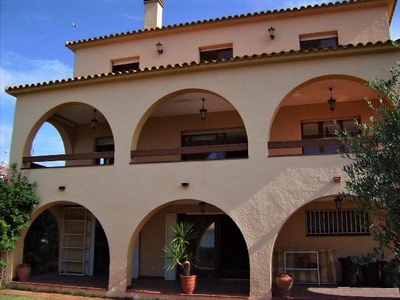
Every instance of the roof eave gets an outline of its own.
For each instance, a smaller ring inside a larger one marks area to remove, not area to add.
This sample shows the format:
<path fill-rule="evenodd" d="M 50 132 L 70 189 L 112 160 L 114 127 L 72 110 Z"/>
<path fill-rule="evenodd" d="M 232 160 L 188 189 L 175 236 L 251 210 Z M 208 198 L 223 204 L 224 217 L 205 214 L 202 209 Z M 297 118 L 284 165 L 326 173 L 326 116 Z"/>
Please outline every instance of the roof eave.
<path fill-rule="evenodd" d="M 380 53 L 396 51 L 400 51 L 400 48 L 395 46 L 391 40 L 382 42 L 343 46 L 305 50 L 294 50 L 287 52 L 256 54 L 222 60 L 202 62 L 194 62 L 140 69 L 135 71 L 112 72 L 57 80 L 40 83 L 6 87 L 6 92 L 13 96 L 38 92 L 49 90 L 63 89 L 106 82 L 120 81 L 170 75 L 182 72 L 195 72 L 207 70 L 248 66 L 266 64 L 285 62 L 289 62 L 322 58 L 355 55 Z"/>

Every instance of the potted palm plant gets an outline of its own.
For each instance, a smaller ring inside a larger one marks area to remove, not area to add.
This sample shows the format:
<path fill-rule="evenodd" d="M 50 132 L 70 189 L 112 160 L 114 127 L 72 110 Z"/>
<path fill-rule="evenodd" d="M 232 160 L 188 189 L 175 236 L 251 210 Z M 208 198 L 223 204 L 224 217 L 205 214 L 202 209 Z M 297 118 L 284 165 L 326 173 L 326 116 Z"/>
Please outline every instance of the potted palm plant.
<path fill-rule="evenodd" d="M 166 255 L 166 259 L 168 262 L 168 270 L 172 270 L 179 265 L 182 271 L 180 275 L 181 281 L 181 286 L 184 292 L 188 294 L 192 294 L 196 287 L 197 283 L 197 275 L 191 275 L 191 269 L 193 257 L 192 253 L 190 252 L 188 248 L 190 241 L 194 239 L 197 234 L 194 230 L 194 226 L 192 223 L 184 222 L 180 222 L 171 227 L 171 228 L 175 234 L 175 238 L 168 245 L 164 247 L 164 251 Z"/>

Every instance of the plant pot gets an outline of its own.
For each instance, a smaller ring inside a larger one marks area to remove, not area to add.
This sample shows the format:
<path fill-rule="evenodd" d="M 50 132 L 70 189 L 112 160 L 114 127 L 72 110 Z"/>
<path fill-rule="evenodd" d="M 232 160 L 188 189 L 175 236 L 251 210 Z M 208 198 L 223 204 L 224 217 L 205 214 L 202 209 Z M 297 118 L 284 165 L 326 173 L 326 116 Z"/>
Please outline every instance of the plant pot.
<path fill-rule="evenodd" d="M 24 264 L 19 264 L 17 267 L 17 272 L 18 280 L 22 282 L 24 282 L 28 281 L 30 274 L 31 270 L 31 266 L 29 264 L 23 263 Z"/>
<path fill-rule="evenodd" d="M 276 282 L 278 289 L 280 298 L 281 297 L 289 297 L 292 289 L 293 283 L 293 279 L 291 275 L 286 273 L 280 273 L 276 278 Z"/>
<path fill-rule="evenodd" d="M 183 291 L 187 294 L 192 294 L 194 291 L 197 285 L 197 275 L 190 275 L 186 276 L 184 275 L 180 275 L 181 281 L 181 286 Z"/>

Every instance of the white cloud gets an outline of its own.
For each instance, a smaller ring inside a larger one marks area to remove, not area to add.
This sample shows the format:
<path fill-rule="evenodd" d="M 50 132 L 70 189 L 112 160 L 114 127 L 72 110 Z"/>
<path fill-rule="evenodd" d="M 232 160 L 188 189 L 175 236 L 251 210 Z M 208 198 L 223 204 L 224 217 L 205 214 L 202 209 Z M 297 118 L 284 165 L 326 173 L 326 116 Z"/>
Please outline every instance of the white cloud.
<path fill-rule="evenodd" d="M 6 86 L 13 86 L 17 85 L 43 82 L 57 79 L 68 78 L 72 76 L 72 68 L 69 66 L 57 60 L 40 60 L 30 59 L 11 52 L 2 52 L 0 59 L 0 118 L 1 122 L 0 127 L 0 162 L 9 159 L 9 154 L 7 153 L 11 147 L 11 141 L 13 120 L 15 105 L 15 98 L 7 94 L 5 91 Z"/>

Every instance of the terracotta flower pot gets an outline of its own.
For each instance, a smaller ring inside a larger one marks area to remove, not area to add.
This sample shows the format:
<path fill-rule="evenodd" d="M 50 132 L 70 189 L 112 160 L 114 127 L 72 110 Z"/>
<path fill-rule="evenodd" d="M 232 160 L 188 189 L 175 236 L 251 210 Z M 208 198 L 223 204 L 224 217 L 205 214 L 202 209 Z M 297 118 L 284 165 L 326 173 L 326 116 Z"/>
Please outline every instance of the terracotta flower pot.
<path fill-rule="evenodd" d="M 31 270 L 31 266 L 28 264 L 24 263 L 17 265 L 17 272 L 18 280 L 22 282 L 24 282 L 28 281 L 30 274 Z"/>
<path fill-rule="evenodd" d="M 293 283 L 293 279 L 290 274 L 284 273 L 280 273 L 276 278 L 276 283 L 278 288 L 279 294 L 279 296 L 284 297 L 289 297 L 292 289 Z"/>
<path fill-rule="evenodd" d="M 187 276 L 183 275 L 180 275 L 181 281 L 181 286 L 183 291 L 187 294 L 192 294 L 194 291 L 197 285 L 197 275 L 191 275 Z"/>

